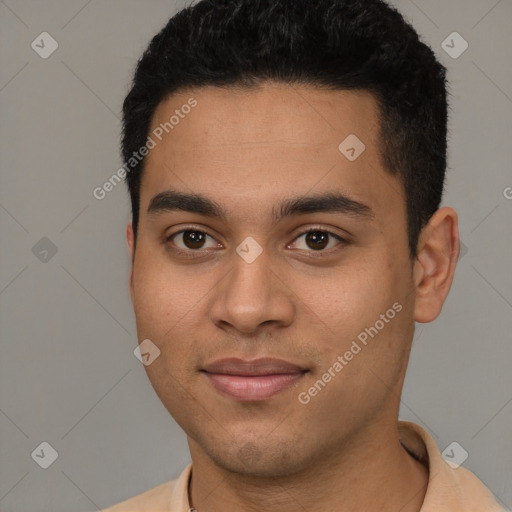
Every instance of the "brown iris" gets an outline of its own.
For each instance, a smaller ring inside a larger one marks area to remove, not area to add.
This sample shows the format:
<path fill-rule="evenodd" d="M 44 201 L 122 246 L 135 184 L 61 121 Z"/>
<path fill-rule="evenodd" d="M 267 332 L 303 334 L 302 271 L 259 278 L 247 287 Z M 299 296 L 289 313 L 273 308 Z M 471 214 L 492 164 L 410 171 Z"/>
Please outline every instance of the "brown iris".
<path fill-rule="evenodd" d="M 197 231 L 193 231 L 189 230 L 182 233 L 184 242 L 186 246 L 190 249 L 197 249 L 201 248 L 204 243 L 205 238 L 207 234 Z"/>
<path fill-rule="evenodd" d="M 311 231 L 306 234 L 306 242 L 311 248 L 316 250 L 325 248 L 328 243 L 329 239 L 329 235 L 320 231 Z"/>

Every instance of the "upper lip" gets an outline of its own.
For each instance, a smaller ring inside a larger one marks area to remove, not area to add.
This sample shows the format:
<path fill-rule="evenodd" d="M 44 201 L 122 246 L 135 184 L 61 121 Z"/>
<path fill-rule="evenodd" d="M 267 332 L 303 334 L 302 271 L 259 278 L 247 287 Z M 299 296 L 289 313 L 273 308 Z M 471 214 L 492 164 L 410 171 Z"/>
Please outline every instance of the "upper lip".
<path fill-rule="evenodd" d="M 237 358 L 229 358 L 217 360 L 205 366 L 202 370 L 209 373 L 220 374 L 246 376 L 253 376 L 300 373 L 308 370 L 297 365 L 284 360 L 269 357 L 252 360 L 245 360 Z"/>

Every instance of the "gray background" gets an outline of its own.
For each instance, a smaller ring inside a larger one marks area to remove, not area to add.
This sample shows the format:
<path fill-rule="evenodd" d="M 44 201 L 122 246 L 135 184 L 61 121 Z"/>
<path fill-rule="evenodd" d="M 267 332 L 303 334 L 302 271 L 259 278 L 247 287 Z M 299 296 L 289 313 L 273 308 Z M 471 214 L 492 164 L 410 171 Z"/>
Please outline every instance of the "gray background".
<path fill-rule="evenodd" d="M 153 34 L 185 3 L 171 0 L 0 0 L 0 103 L 1 111 L 0 270 L 1 342 L 0 373 L 0 510 L 5 511 L 95 511 L 178 476 L 189 460 L 185 437 L 159 401 L 133 352 L 137 342 L 127 284 L 129 264 L 124 231 L 131 214 L 124 184 L 120 184 L 100 202 L 91 194 L 122 165 L 118 152 L 121 106 L 136 61 Z M 473 471 L 507 507 L 512 507 L 512 324 L 511 220 L 512 204 L 511 142 L 512 86 L 510 61 L 512 8 L 511 0 L 393 0 L 449 69 L 451 100 L 449 172 L 444 203 L 458 210 L 463 248 L 452 289 L 440 317 L 431 324 L 418 324 L 402 400 L 401 418 L 417 422 L 431 433 L 441 450 L 456 440 L 470 455 L 463 465 Z M 60 46 L 48 59 L 42 59 L 30 46 L 41 32 L 48 31 Z M 45 440 L 60 454 L 48 469 L 41 469 L 30 455 Z M 455 30 L 470 44 L 468 50 L 454 60 L 440 45 Z"/>

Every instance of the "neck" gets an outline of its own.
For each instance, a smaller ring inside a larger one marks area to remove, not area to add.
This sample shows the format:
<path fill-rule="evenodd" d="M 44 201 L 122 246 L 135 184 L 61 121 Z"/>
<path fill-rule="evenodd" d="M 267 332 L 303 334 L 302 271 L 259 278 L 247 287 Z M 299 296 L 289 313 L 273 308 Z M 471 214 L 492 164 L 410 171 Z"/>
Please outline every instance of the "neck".
<path fill-rule="evenodd" d="M 264 510 L 268 512 L 294 512 L 298 510 L 313 512 L 338 511 L 336 512 L 383 510 L 399 510 L 403 512 L 419 512 L 425 496 L 429 470 L 405 451 L 399 440 L 396 421 L 390 425 L 376 424 L 356 433 L 340 449 L 325 456 L 302 471 L 290 475 L 273 478 L 262 478 L 233 473 L 215 464 L 194 442 L 189 439 L 193 463 L 193 470 L 189 493 L 191 506 L 199 512 L 254 512 Z"/>

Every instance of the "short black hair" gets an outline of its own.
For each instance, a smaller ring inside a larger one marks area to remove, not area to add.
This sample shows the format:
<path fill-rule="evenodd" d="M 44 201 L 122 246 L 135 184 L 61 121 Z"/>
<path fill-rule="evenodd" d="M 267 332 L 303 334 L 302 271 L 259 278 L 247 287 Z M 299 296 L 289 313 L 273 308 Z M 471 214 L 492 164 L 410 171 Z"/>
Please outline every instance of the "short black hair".
<path fill-rule="evenodd" d="M 171 94 L 189 88 L 205 86 L 252 88 L 267 80 L 334 90 L 365 90 L 373 93 L 379 107 L 380 127 L 379 145 L 383 167 L 392 175 L 397 175 L 405 190 L 409 252 L 412 259 L 416 257 L 419 234 L 441 202 L 445 178 L 447 141 L 447 112 L 446 69 L 436 58 L 431 48 L 422 42 L 414 29 L 396 9 L 382 0 L 202 0 L 179 11 L 152 40 L 137 64 L 132 85 L 123 105 L 122 157 L 126 164 L 137 150 L 146 144 L 152 119 L 157 105 Z M 136 239 L 139 217 L 140 187 L 145 159 L 141 158 L 126 175 L 131 200 L 133 229 Z"/>

